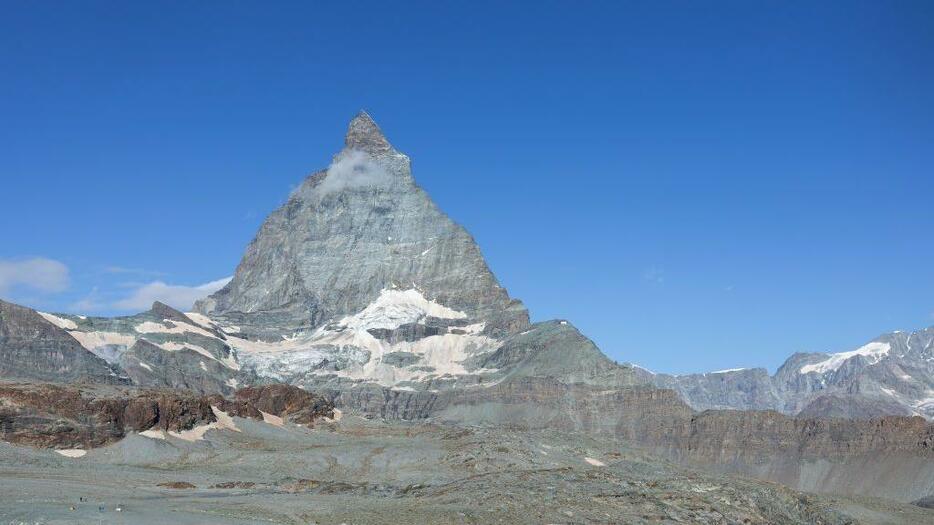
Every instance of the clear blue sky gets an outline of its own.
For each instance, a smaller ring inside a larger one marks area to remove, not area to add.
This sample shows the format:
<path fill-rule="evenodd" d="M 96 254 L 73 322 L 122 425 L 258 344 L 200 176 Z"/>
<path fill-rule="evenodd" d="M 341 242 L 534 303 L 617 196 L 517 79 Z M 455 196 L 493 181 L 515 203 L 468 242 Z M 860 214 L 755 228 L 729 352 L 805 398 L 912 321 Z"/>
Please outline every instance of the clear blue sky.
<path fill-rule="evenodd" d="M 498 2 L 324 5 L 253 2 L 6 2 L 0 19 L 0 296 L 47 310 L 91 309 L 111 315 L 147 285 L 195 286 L 230 275 L 261 221 L 306 174 L 325 166 L 341 145 L 346 123 L 360 107 L 369 110 L 396 146 L 414 159 L 414 175 L 444 210 L 473 233 L 502 283 L 529 306 L 535 319 L 568 318 L 612 357 L 670 373 L 758 365 L 775 369 L 791 351 L 844 351 L 889 330 L 923 328 L 934 321 L 934 2 L 578 2 L 517 4 Z"/>

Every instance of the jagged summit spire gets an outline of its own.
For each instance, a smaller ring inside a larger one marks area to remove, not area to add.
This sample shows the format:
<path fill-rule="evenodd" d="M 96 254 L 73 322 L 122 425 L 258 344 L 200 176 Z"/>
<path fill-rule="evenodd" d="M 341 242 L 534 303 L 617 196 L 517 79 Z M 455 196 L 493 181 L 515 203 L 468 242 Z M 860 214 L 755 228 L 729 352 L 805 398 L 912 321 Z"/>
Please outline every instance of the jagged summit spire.
<path fill-rule="evenodd" d="M 360 150 L 373 154 L 381 154 L 393 151 L 393 148 L 369 114 L 362 110 L 350 122 L 347 133 L 345 137 L 345 145 L 347 148 Z"/>

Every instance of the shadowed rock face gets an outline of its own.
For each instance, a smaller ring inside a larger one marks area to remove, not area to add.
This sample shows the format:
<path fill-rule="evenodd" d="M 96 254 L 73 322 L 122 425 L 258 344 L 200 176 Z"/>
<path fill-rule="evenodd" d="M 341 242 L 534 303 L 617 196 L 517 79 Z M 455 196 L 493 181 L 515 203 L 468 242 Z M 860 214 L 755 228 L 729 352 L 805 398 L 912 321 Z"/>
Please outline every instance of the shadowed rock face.
<path fill-rule="evenodd" d="M 223 411 L 235 416 L 262 419 L 262 412 L 274 415 L 297 424 L 309 425 L 321 417 L 334 418 L 333 404 L 319 396 L 295 387 L 281 384 L 274 384 L 243 388 L 237 391 L 232 400 L 224 399 L 217 404 Z"/>
<path fill-rule="evenodd" d="M 33 310 L 0 300 L 0 377 L 7 379 L 26 379 L 67 382 L 82 381 L 113 384 L 128 383 L 129 379 L 119 377 L 107 363 L 84 348 L 63 329 L 55 325 Z"/>
<path fill-rule="evenodd" d="M 88 448 L 100 446 L 122 439 L 128 431 L 140 432 L 152 428 L 173 431 L 187 430 L 198 424 L 216 421 L 208 399 L 184 392 L 163 391 L 133 392 L 122 391 L 100 392 L 69 386 L 45 384 L 5 384 L 0 389 L 0 436 L 6 442 L 37 447 L 72 448 Z"/>
<path fill-rule="evenodd" d="M 250 388 L 236 394 L 233 400 L 218 395 L 201 396 L 182 390 L 151 390 L 95 389 L 39 383 L 0 384 L 0 439 L 11 443 L 36 447 L 69 448 L 93 448 L 120 440 L 129 432 L 140 432 L 152 429 L 179 432 L 218 420 L 212 407 L 234 416 L 263 420 L 261 411 L 300 424 L 310 424 L 322 417 L 333 417 L 333 405 L 318 396 L 287 385 L 273 385 Z"/>
<path fill-rule="evenodd" d="M 474 322 L 486 322 L 488 332 L 502 335 L 523 330 L 528 326 L 528 313 L 520 303 L 511 299 L 490 271 L 472 237 L 438 208 L 412 178 L 409 158 L 394 150 L 367 113 L 360 113 L 350 124 L 343 149 L 335 158 L 330 168 L 310 176 L 291 196 L 286 204 L 269 216 L 249 246 L 230 284 L 196 306 L 197 310 L 240 326 L 247 335 L 273 337 L 300 328 L 312 328 L 360 311 L 376 299 L 382 290 L 418 288 L 427 298 L 468 314 Z"/>

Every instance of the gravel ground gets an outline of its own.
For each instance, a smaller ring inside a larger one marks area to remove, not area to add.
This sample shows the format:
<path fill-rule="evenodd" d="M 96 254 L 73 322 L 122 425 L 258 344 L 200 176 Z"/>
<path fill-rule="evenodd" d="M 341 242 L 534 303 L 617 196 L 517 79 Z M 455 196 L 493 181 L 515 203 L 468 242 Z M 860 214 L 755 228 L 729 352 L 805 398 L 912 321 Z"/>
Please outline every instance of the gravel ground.
<path fill-rule="evenodd" d="M 644 455 L 620 444 L 552 431 L 527 431 L 377 422 L 348 417 L 339 422 L 311 429 L 235 419 L 239 431 L 210 431 L 202 441 L 189 442 L 173 438 L 155 439 L 135 435 L 108 447 L 92 450 L 80 458 L 65 457 L 53 452 L 0 444 L 0 524 L 62 524 L 351 523 L 804 523 L 934 523 L 934 511 L 883 500 L 844 498 L 800 493 L 775 484 L 690 471 Z"/>

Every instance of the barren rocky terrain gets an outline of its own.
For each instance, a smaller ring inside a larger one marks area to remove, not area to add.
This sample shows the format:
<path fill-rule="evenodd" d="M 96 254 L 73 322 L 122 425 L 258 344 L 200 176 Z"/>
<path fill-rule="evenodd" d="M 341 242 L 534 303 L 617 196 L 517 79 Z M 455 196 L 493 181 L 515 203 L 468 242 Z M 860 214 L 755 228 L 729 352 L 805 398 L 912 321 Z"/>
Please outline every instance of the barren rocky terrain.
<path fill-rule="evenodd" d="M 408 157 L 394 149 L 366 112 L 351 120 L 344 146 L 327 169 L 308 177 L 263 224 L 228 284 L 186 313 L 157 302 L 146 312 L 111 318 L 37 311 L 0 300 L 0 523 L 648 523 L 773 524 L 934 523 L 934 429 L 926 403 L 931 392 L 931 332 L 886 336 L 849 353 L 798 355 L 773 378 L 763 371 L 732 370 L 675 378 L 613 361 L 566 319 L 531 323 L 526 308 L 499 285 L 470 235 L 441 211 L 415 182 Z"/>
<path fill-rule="evenodd" d="M 289 423 L 232 418 L 232 428 L 209 430 L 202 438 L 191 441 L 169 435 L 158 438 L 132 434 L 123 440 L 73 458 L 51 451 L 0 444 L 0 523 L 116 523 L 139 524 L 269 523 L 779 523 L 934 523 L 934 511 L 884 500 L 820 496 L 795 491 L 778 485 L 729 476 L 709 475 L 672 465 L 620 443 L 552 430 L 528 430 L 390 422 L 349 417 L 319 424 L 313 429 Z"/>

